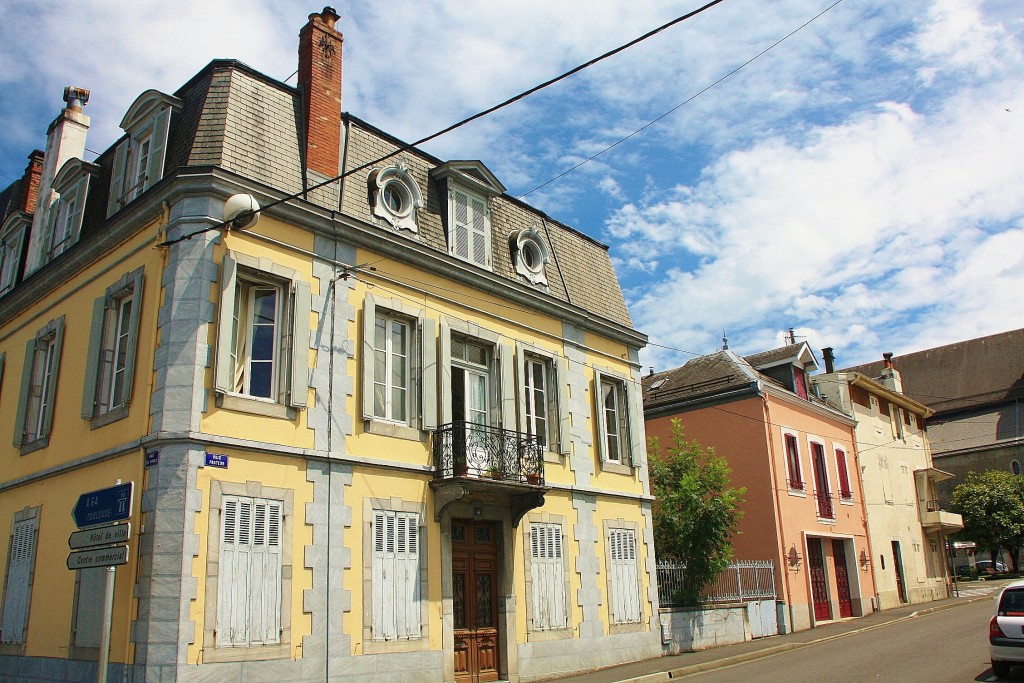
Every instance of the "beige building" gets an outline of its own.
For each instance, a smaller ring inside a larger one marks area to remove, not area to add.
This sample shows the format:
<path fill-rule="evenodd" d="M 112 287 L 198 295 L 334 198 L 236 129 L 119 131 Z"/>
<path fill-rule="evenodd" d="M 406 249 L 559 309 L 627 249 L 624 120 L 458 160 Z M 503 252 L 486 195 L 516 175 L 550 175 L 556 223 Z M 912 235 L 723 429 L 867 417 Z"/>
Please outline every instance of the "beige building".
<path fill-rule="evenodd" d="M 832 371 L 832 349 L 824 349 L 827 373 L 812 378 L 818 394 L 856 419 L 855 435 L 858 446 L 873 568 L 879 608 L 886 609 L 909 603 L 927 602 L 949 596 L 947 536 L 963 528 L 961 516 L 940 509 L 935 485 L 953 476 L 934 467 L 925 422 L 933 410 L 903 394 L 900 375 L 887 360 L 880 377 L 873 378 L 854 371 Z"/>

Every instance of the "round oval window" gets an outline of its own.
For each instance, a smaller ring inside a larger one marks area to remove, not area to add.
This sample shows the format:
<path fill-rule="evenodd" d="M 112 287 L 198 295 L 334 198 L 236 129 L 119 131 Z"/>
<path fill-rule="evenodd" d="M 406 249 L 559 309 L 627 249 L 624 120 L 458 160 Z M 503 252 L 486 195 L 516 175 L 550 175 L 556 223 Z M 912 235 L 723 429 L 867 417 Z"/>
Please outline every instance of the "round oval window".
<path fill-rule="evenodd" d="M 525 267 L 531 271 L 535 272 L 540 269 L 542 259 L 537 246 L 532 241 L 526 241 L 522 246 L 522 256 Z"/>
<path fill-rule="evenodd" d="M 387 209 L 394 213 L 399 214 L 404 212 L 406 204 L 405 197 L 401 184 L 395 181 L 390 181 L 381 189 L 381 198 L 384 205 Z"/>

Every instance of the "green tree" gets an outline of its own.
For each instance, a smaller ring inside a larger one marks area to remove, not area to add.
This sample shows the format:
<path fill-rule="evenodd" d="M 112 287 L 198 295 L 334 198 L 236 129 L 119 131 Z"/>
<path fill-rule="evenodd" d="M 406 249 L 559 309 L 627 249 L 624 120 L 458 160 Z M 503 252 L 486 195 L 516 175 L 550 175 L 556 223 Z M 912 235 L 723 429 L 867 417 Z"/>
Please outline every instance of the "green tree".
<path fill-rule="evenodd" d="M 678 420 L 673 420 L 671 443 L 663 453 L 657 436 L 649 440 L 651 487 L 656 499 L 652 507 L 655 546 L 659 557 L 684 562 L 686 566 L 686 586 L 672 598 L 682 604 L 697 604 L 701 590 L 720 572 L 724 570 L 732 556 L 731 538 L 735 535 L 743 512 L 739 509 L 747 489 L 731 487 L 731 470 L 726 460 L 716 455 L 714 449 L 686 439 L 683 428 Z"/>
<path fill-rule="evenodd" d="M 964 528 L 961 534 L 963 538 L 974 541 L 979 547 L 988 550 L 994 565 L 999 548 L 1008 550 L 1015 573 L 1019 570 L 1017 555 L 1024 542 L 1024 483 L 1021 478 L 1008 471 L 991 470 L 984 472 L 969 472 L 965 481 L 954 488 L 952 495 L 952 509 L 963 516 Z"/>

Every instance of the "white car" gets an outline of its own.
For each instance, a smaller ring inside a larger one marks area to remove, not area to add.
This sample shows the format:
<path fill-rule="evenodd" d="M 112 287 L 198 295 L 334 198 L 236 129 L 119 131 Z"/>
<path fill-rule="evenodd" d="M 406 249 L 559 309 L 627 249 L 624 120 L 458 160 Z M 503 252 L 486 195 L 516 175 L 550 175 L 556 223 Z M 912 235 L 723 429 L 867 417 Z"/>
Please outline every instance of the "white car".
<path fill-rule="evenodd" d="M 1006 586 L 999 595 L 995 614 L 990 621 L 989 628 L 990 657 L 993 672 L 998 678 L 1008 677 L 1012 665 L 1024 665 L 1024 581 L 1016 581 Z"/>

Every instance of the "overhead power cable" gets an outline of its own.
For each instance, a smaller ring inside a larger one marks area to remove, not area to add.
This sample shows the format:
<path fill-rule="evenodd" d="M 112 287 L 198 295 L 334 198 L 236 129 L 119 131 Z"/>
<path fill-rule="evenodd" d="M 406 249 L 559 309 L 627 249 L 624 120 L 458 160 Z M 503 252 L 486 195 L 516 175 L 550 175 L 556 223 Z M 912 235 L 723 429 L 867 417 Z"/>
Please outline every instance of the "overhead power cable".
<path fill-rule="evenodd" d="M 279 204 L 301 197 L 310 192 L 337 181 L 439 137 L 512 104 L 625 50 L 673 26 L 689 19 L 725 1 L 723 0 L 713 0 L 692 11 L 678 17 L 626 43 L 504 101 L 470 116 L 439 131 L 411 143 L 404 143 L 395 150 L 371 161 L 344 172 L 339 175 L 271 202 L 260 209 L 264 211 Z M 219 229 L 232 221 L 223 221 L 214 225 L 162 242 L 157 246 L 169 246 L 209 231 Z"/>

